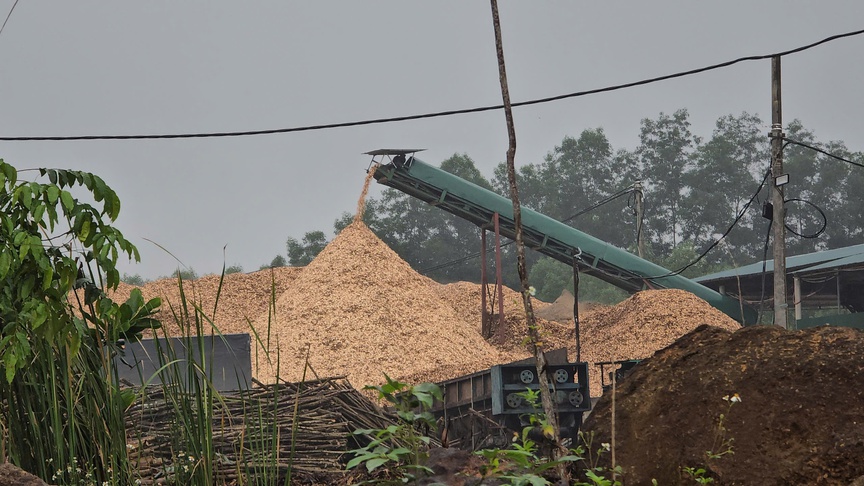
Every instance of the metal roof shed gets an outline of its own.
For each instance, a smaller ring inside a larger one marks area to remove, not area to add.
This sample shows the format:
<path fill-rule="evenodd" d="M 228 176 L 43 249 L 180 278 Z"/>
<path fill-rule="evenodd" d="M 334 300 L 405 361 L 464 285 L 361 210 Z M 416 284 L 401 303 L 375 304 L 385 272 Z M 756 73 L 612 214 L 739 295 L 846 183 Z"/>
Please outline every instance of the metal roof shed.
<path fill-rule="evenodd" d="M 864 329 L 864 244 L 795 256 L 787 257 L 787 287 L 793 289 L 792 302 L 796 327 L 801 328 L 825 324 L 842 325 Z M 703 276 L 693 280 L 727 295 L 738 296 L 757 307 L 762 303 L 771 309 L 773 292 L 773 261 L 769 260 L 764 263 L 759 262 L 737 268 Z"/>

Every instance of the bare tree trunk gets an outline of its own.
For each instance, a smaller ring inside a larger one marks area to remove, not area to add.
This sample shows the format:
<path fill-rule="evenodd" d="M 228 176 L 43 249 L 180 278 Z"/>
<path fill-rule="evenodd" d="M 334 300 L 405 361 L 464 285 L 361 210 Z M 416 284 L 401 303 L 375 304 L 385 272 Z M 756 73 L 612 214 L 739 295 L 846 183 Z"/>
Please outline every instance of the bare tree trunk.
<path fill-rule="evenodd" d="M 530 296 L 521 221 L 521 206 L 519 201 L 515 169 L 516 138 L 506 73 L 497 0 L 491 0 L 492 13 L 501 88 L 508 132 L 509 144 L 507 152 L 507 168 L 511 199 L 513 206 L 517 255 L 517 269 L 520 279 L 521 293 L 525 309 L 529 342 L 533 349 L 538 374 L 542 406 L 548 423 L 551 429 L 552 439 L 556 445 L 555 452 L 556 459 L 568 453 L 560 439 L 560 430 L 555 403 L 550 393 L 546 358 L 541 345 Z M 563 463 L 558 469 L 562 484 L 569 484 L 569 472 Z M 543 431 L 547 434 L 551 431 Z"/>

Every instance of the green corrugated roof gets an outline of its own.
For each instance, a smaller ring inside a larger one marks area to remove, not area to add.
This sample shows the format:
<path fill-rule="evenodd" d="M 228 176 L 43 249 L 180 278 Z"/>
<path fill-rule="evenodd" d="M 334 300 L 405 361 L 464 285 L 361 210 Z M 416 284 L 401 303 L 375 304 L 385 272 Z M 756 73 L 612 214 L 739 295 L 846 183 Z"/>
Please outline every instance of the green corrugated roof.
<path fill-rule="evenodd" d="M 864 263 L 864 253 L 861 253 L 841 258 L 825 263 L 807 268 L 806 271 L 809 272 L 844 267 Z"/>
<path fill-rule="evenodd" d="M 787 273 L 793 273 L 804 270 L 819 270 L 842 266 L 864 263 L 864 244 L 788 257 L 786 261 Z M 698 282 L 703 283 L 721 280 L 733 277 L 743 277 L 755 275 L 762 273 L 763 263 L 758 262 L 735 269 L 727 270 L 692 279 Z M 773 272 L 773 260 L 768 260 L 765 265 L 765 272 Z"/>

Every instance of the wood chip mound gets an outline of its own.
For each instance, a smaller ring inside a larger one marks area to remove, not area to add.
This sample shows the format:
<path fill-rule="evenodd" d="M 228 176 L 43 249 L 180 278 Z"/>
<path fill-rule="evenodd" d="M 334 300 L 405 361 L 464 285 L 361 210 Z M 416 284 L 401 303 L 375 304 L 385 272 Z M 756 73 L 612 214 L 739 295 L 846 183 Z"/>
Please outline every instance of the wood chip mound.
<path fill-rule="evenodd" d="M 272 382 L 276 377 L 276 351 L 279 357 L 279 376 L 290 382 L 302 378 L 307 351 L 311 367 L 318 376 L 346 375 L 355 387 L 382 383 L 385 372 L 392 378 L 404 380 L 409 377 L 429 381 L 452 373 L 463 374 L 478 371 L 499 363 L 520 359 L 524 353 L 514 354 L 500 351 L 481 338 L 474 322 L 469 322 L 448 303 L 441 299 L 434 289 L 439 284 L 415 271 L 363 224 L 358 221 L 345 228 L 295 279 L 290 290 L 281 296 L 275 306 L 275 318 L 269 322 L 264 316 L 254 322 L 259 334 L 270 333 L 269 349 L 259 349 L 260 356 L 270 351 L 271 362 L 253 363 L 253 372 L 261 381 Z"/>
<path fill-rule="evenodd" d="M 706 324 L 731 331 L 741 328 L 739 323 L 690 292 L 674 289 L 640 291 L 616 306 L 597 308 L 580 317 L 581 359 L 590 363 L 646 358 L 671 344 L 679 338 L 702 324 Z M 599 367 L 592 367 L 590 371 L 592 396 L 598 396 L 601 392 Z"/>
<path fill-rule="evenodd" d="M 555 301 L 540 308 L 536 312 L 537 317 L 547 320 L 565 323 L 573 321 L 573 310 L 575 298 L 568 290 L 563 290 L 561 295 Z M 580 316 L 584 315 L 588 312 L 601 307 L 608 307 L 603 304 L 592 302 L 579 302 L 578 307 Z"/>
<path fill-rule="evenodd" d="M 320 377 L 346 375 L 355 387 L 382 383 L 384 374 L 408 383 L 441 381 L 531 356 L 525 341 L 527 323 L 519 292 L 504 288 L 505 323 L 488 342 L 481 337 L 480 285 L 468 282 L 439 284 L 415 271 L 360 221 L 347 226 L 306 268 L 285 267 L 245 274 L 226 274 L 213 321 L 222 333 L 250 333 L 250 320 L 265 343 L 253 350 L 253 374 L 264 383 L 276 382 L 277 348 L 279 359 L 279 377 L 290 382 L 302 379 L 307 349 L 312 370 Z M 678 290 L 651 290 L 638 293 L 614 307 L 598 307 L 580 314 L 581 360 L 591 363 L 647 358 L 703 323 L 729 330 L 739 329 L 738 323 L 689 292 Z M 163 279 L 140 287 L 145 298 L 163 297 L 163 308 L 158 315 L 170 336 L 185 332 L 175 318 L 183 305 L 176 279 Z M 570 360 L 577 360 L 573 319 L 559 322 L 537 319 L 545 350 L 567 347 Z M 220 277 L 206 276 L 183 284 L 187 301 L 197 303 L 211 319 Z M 601 395 L 599 367 L 590 367 L 592 396 Z M 134 287 L 121 283 L 115 294 L 117 300 L 126 298 Z M 535 309 L 539 314 L 550 305 L 534 300 Z"/>
<path fill-rule="evenodd" d="M 183 280 L 183 291 L 189 316 L 194 320 L 195 310 L 193 304 L 201 308 L 203 314 L 212 320 L 222 334 L 250 333 L 249 323 L 267 312 L 270 303 L 287 291 L 291 283 L 300 273 L 303 267 L 281 267 L 249 273 L 235 273 L 226 275 L 219 290 L 220 276 L 216 275 L 203 276 L 195 280 Z M 116 291 L 110 294 L 114 300 L 121 302 L 128 298 L 132 289 L 139 288 L 146 300 L 158 297 L 162 298 L 162 307 L 156 316 L 162 323 L 169 337 L 183 335 L 191 324 L 183 317 L 183 301 L 178 281 L 175 277 L 149 282 L 140 287 L 120 283 Z M 210 326 L 204 322 L 205 333 L 209 334 Z M 162 337 L 162 329 L 156 333 Z"/>
<path fill-rule="evenodd" d="M 521 353 L 529 353 L 525 357 L 531 355 L 525 341 L 527 334 L 527 321 L 521 294 L 505 286 L 502 291 L 503 296 L 505 323 L 503 327 L 497 325 L 498 306 L 497 302 L 494 309 L 493 324 L 493 336 L 489 339 L 494 345 L 503 351 Z M 482 285 L 469 282 L 456 282 L 448 284 L 440 284 L 434 288 L 440 297 L 454 307 L 461 316 L 473 323 L 477 333 L 481 332 L 482 322 L 481 309 Z M 544 319 L 536 318 L 536 322 L 540 328 L 542 337 L 548 337 L 545 349 L 552 349 L 549 342 L 553 342 L 560 347 L 564 347 L 558 342 L 559 326 Z M 532 298 L 532 305 L 536 314 L 550 304 Z M 490 303 L 492 297 L 488 297 Z"/>

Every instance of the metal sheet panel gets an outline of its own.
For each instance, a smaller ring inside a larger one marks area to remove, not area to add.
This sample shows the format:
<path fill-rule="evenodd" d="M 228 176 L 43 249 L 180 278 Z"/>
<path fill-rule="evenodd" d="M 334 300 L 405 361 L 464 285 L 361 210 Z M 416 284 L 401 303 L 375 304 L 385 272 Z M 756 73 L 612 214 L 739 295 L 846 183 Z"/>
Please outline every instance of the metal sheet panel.
<path fill-rule="evenodd" d="M 367 155 L 377 156 L 380 155 L 404 155 L 416 153 L 426 149 L 377 149 L 372 151 L 364 153 Z"/>
<path fill-rule="evenodd" d="M 204 368 L 208 370 L 208 377 L 218 391 L 228 391 L 248 388 L 251 383 L 251 340 L 249 334 L 231 334 L 222 336 L 202 337 L 199 345 L 203 347 Z M 127 344 L 125 348 L 124 356 L 115 357 L 114 363 L 120 378 L 136 385 L 141 385 L 154 377 L 150 384 L 157 384 L 161 382 L 156 373 L 162 363 L 169 361 L 166 346 L 170 345 L 176 359 L 186 361 L 188 357 L 187 343 L 191 345 L 196 361 L 200 363 L 198 349 L 199 343 L 198 338 L 193 338 L 189 341 L 179 338 L 171 338 L 167 340 L 159 338 L 158 347 L 155 339 L 147 339 Z M 159 359 L 159 349 L 162 349 L 162 360 Z M 185 367 L 185 361 L 177 364 Z"/>

